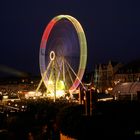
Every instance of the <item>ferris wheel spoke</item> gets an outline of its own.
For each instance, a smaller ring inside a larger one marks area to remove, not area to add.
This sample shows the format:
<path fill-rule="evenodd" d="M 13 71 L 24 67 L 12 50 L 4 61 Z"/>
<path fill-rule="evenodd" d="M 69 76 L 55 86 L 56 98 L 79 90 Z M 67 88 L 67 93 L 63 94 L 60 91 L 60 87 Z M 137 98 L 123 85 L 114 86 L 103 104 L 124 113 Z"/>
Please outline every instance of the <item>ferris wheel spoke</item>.
<path fill-rule="evenodd" d="M 36 90 L 36 94 L 37 93 L 42 83 L 45 79 L 45 77 L 48 78 L 46 76 L 49 69 L 52 63 L 52 62 L 51 60 L 47 67 L 46 71 L 44 72 L 39 84 Z"/>
<path fill-rule="evenodd" d="M 72 56 L 68 55 L 64 55 L 65 58 L 68 59 L 79 59 L 81 58 L 77 55 L 78 56 L 70 55 Z"/>
<path fill-rule="evenodd" d="M 66 63 L 66 68 L 71 81 L 72 84 L 74 81 L 70 72 L 68 65 Z"/>
<path fill-rule="evenodd" d="M 62 69 L 63 78 L 64 84 L 66 82 L 65 71 L 64 59 L 62 59 L 63 66 L 62 64 L 63 68 Z"/>
<path fill-rule="evenodd" d="M 57 69 L 58 73 L 57 71 L 57 75 L 56 82 L 58 83 L 61 75 L 62 67 L 62 66 L 63 65 L 61 60 L 60 63 L 61 61 L 60 65 L 57 61 L 57 57 L 55 61 L 56 61 L 56 66 L 58 66 L 54 69 Z"/>
<path fill-rule="evenodd" d="M 85 88 L 83 84 L 78 76 L 70 65 L 67 61 L 66 62 L 73 73 L 78 81 L 79 81 L 81 85 Z"/>

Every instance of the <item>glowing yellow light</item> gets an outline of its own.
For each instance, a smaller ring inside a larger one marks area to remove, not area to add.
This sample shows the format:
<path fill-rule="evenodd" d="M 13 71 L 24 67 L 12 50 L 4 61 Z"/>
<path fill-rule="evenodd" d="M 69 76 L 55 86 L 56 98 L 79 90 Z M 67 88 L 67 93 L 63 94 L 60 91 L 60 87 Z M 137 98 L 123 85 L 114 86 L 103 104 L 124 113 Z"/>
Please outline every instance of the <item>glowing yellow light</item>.
<path fill-rule="evenodd" d="M 109 97 L 111 98 L 106 98 L 98 99 L 98 101 L 106 101 L 113 100 L 113 97 Z"/>
<path fill-rule="evenodd" d="M 56 89 L 57 91 L 62 90 L 66 89 L 65 88 L 64 82 L 61 80 L 57 82 L 56 85 Z M 50 93 L 54 92 L 54 86 L 55 86 L 53 81 L 51 80 L 48 81 L 48 87 L 47 85 L 48 90 Z"/>
<path fill-rule="evenodd" d="M 64 90 L 57 90 L 56 93 L 56 98 L 64 97 L 65 93 Z M 52 92 L 50 93 L 48 93 L 47 96 L 48 97 L 53 99 L 54 97 L 54 93 Z"/>
<path fill-rule="evenodd" d="M 98 88 L 97 91 L 98 94 L 100 92 Z"/>
<path fill-rule="evenodd" d="M 92 90 L 95 90 L 95 87 L 91 87 Z"/>
<path fill-rule="evenodd" d="M 60 80 L 57 84 L 57 89 L 60 90 L 64 90 L 65 88 L 64 82 Z"/>
<path fill-rule="evenodd" d="M 106 88 L 105 93 L 108 94 L 108 90 Z"/>
<path fill-rule="evenodd" d="M 59 98 L 65 95 L 65 91 L 64 93 L 65 87 L 64 82 L 61 80 L 60 80 L 56 82 L 56 98 Z M 53 81 L 51 80 L 48 81 L 48 87 L 47 85 L 48 89 L 47 87 L 48 90 L 47 97 L 52 98 L 54 98 L 54 90 L 55 86 Z"/>
<path fill-rule="evenodd" d="M 54 81 L 50 80 L 48 81 L 48 85 L 51 84 L 53 84 L 53 82 Z"/>
<path fill-rule="evenodd" d="M 108 90 L 111 91 L 114 89 L 110 87 L 109 86 Z"/>
<path fill-rule="evenodd" d="M 3 96 L 3 99 L 8 99 L 8 96 Z"/>

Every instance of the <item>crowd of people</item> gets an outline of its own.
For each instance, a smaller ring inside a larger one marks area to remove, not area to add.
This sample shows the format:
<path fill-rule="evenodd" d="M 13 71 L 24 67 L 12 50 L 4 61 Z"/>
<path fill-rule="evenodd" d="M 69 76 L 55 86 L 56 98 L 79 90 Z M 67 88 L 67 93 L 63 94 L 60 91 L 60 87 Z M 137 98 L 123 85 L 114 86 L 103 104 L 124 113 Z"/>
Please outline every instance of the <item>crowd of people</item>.
<path fill-rule="evenodd" d="M 57 114 L 63 105 L 64 107 L 66 103 L 67 105 L 67 102 L 62 101 L 59 101 L 55 103 L 52 101 L 47 100 L 49 99 L 39 99 L 37 100 L 25 100 L 21 102 L 17 102 L 17 104 L 21 104 L 27 107 L 25 111 L 20 111 L 10 112 L 10 109 L 9 112 L 0 113 L 0 130 L 7 130 L 5 131 L 0 131 L 0 139 L 4 138 L 4 140 L 9 139 L 9 138 L 15 140 L 60 140 L 60 131 L 57 124 L 56 119 Z"/>

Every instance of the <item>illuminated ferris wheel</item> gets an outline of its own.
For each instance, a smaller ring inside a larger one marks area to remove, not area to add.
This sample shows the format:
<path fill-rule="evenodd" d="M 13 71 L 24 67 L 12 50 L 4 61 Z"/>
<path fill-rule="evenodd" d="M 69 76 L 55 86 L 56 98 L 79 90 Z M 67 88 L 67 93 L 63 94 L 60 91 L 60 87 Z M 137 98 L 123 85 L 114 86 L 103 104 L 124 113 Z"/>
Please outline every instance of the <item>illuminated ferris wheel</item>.
<path fill-rule="evenodd" d="M 39 58 L 40 68 L 42 78 L 40 83 L 37 89 L 37 91 L 40 86 L 41 82 L 44 82 L 45 85 L 48 93 L 56 93 L 57 97 L 57 93 L 61 93 L 63 91 L 73 92 L 78 87 L 81 82 L 85 70 L 87 59 L 87 44 L 85 34 L 79 22 L 73 17 L 69 15 L 60 15 L 55 17 L 49 22 L 43 34 L 40 46 Z"/>

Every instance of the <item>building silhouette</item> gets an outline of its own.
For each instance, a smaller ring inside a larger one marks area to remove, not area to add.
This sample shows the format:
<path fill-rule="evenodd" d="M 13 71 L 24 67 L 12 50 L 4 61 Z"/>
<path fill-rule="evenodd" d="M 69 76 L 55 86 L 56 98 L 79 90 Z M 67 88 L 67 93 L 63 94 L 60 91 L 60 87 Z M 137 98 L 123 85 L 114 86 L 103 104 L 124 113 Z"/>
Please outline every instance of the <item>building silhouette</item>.
<path fill-rule="evenodd" d="M 109 61 L 108 64 L 102 64 L 96 65 L 94 75 L 94 85 L 97 90 L 98 88 L 98 92 L 109 92 L 109 90 L 111 90 L 114 86 L 114 77 L 116 73 L 119 69 L 120 68 L 122 67 L 122 64 L 117 62 Z"/>
<path fill-rule="evenodd" d="M 140 75 L 140 60 L 133 60 L 135 61 L 131 61 L 131 62 L 126 64 L 117 71 L 114 77 L 114 81 L 117 85 L 117 83 L 130 82 L 134 82 L 139 81 Z"/>

